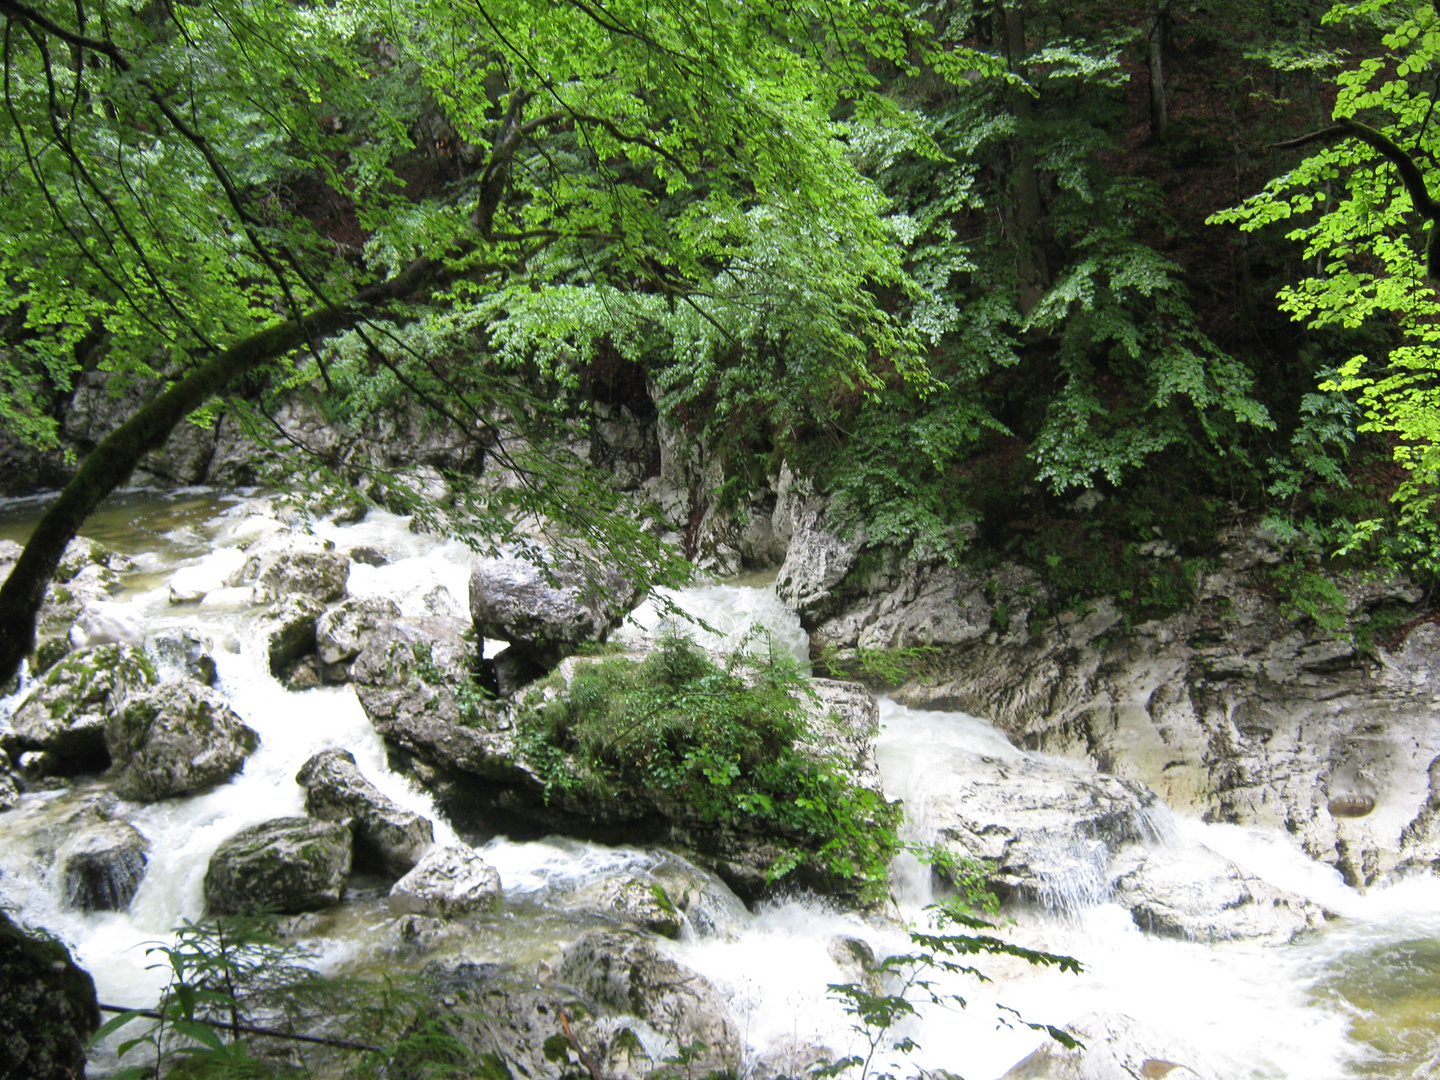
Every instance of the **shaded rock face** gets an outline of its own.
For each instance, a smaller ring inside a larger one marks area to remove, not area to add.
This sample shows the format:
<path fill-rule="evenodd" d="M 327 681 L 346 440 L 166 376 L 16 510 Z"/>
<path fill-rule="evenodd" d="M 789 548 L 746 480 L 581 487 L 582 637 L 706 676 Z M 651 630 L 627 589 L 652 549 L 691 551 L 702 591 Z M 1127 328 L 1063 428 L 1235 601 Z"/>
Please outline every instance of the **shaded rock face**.
<path fill-rule="evenodd" d="M 1128 1016 L 1116 1013 L 1091 1013 L 1067 1025 L 1063 1029 L 1083 1045 L 1069 1050 L 1050 1039 L 1006 1072 L 1000 1080 L 1185 1080 L 1220 1080 L 1220 1074 L 1206 1064 L 1202 1055 L 1174 1036 L 1154 1030 Z"/>
<path fill-rule="evenodd" d="M 64 945 L 53 939 L 25 931 L 0 909 L 0 1076 L 22 1080 L 83 1080 L 86 1065 L 85 1045 L 100 1023 L 93 979 L 76 965 Z"/>
<path fill-rule="evenodd" d="M 0 745 L 15 758 L 26 753 L 30 770 L 41 775 L 63 775 L 104 770 L 111 762 L 106 740 L 106 727 L 110 718 L 136 696 L 144 693 L 159 680 L 154 664 L 143 651 L 124 645 L 103 645 L 74 652 L 49 668 L 36 688 L 16 710 L 10 720 L 11 730 L 0 737 Z"/>
<path fill-rule="evenodd" d="M 67 905 L 81 911 L 118 911 L 126 909 L 143 879 L 148 861 L 149 844 L 134 827 L 125 822 L 111 820 L 85 827 L 61 848 L 59 856 L 62 867 L 64 894 Z"/>
<path fill-rule="evenodd" d="M 549 565 L 549 576 L 532 562 L 517 558 L 484 558 L 477 563 L 470 580 L 470 612 L 478 636 L 503 640 L 550 665 L 581 644 L 604 641 L 638 598 L 638 588 L 615 571 L 566 560 Z"/>
<path fill-rule="evenodd" d="M 350 752 L 339 749 L 331 749 L 311 757 L 297 774 L 296 781 L 306 789 L 306 811 L 313 817 L 324 820 L 349 822 L 354 838 L 355 868 L 399 877 L 410 871 L 433 842 L 433 828 L 430 821 L 401 807 L 384 795 L 361 775 Z"/>
<path fill-rule="evenodd" d="M 292 913 L 314 910 L 337 902 L 344 890 L 352 863 L 352 837 L 345 824 L 301 818 L 282 818 L 252 826 L 222 843 L 211 858 L 204 881 L 204 895 L 211 914 Z"/>
<path fill-rule="evenodd" d="M 387 901 L 391 912 L 398 915 L 413 914 L 437 916 L 444 918 L 497 909 L 502 899 L 499 874 L 472 849 L 464 845 L 432 846 L 413 868 L 392 887 Z"/>
<path fill-rule="evenodd" d="M 735 1025 L 718 990 L 702 976 L 663 955 L 651 940 L 636 935 L 599 929 L 586 934 L 565 949 L 556 977 L 603 1008 L 636 1016 L 682 1047 L 700 1041 L 706 1046 L 692 1066 L 695 1076 L 739 1069 L 741 1045 Z"/>
<path fill-rule="evenodd" d="M 899 689 L 896 699 L 915 708 L 960 709 L 990 719 L 1021 746 L 1086 759 L 1093 767 L 1152 787 L 1167 804 L 1215 820 L 1282 828 L 1298 838 L 1310 856 L 1333 864 L 1355 885 L 1409 868 L 1440 866 L 1440 842 L 1429 765 L 1440 758 L 1440 731 L 1431 719 L 1440 700 L 1440 627 L 1422 623 L 1398 647 L 1359 652 L 1348 638 L 1336 639 L 1298 611 L 1282 610 L 1269 568 L 1284 556 L 1262 533 L 1239 527 L 1225 539 L 1218 570 L 1200 576 L 1195 604 L 1174 615 L 1127 629 L 1112 603 L 1098 600 L 1086 614 L 1068 613 L 1032 636 L 1027 621 L 1035 602 L 1034 576 L 1015 566 L 983 570 L 896 559 L 882 551 L 861 551 L 833 534 L 823 501 L 811 497 L 793 515 L 798 529 L 777 588 L 799 610 L 817 651 L 937 645 L 936 672 Z M 1344 615 L 1354 624 L 1380 609 L 1403 613 L 1423 597 L 1407 580 L 1359 582 L 1336 578 Z"/>
<path fill-rule="evenodd" d="M 246 757 L 260 744 L 258 734 L 242 722 L 218 693 L 198 683 L 170 681 L 131 698 L 106 724 L 105 737 L 111 758 L 116 763 L 115 791 L 125 798 L 145 802 L 193 792 L 228 779 L 243 766 Z"/>
<path fill-rule="evenodd" d="M 262 616 L 259 621 L 260 631 L 263 636 L 271 673 L 278 675 L 290 664 L 305 655 L 315 651 L 317 640 L 316 625 L 325 610 L 323 603 L 308 596 L 297 595 L 285 598 Z"/>

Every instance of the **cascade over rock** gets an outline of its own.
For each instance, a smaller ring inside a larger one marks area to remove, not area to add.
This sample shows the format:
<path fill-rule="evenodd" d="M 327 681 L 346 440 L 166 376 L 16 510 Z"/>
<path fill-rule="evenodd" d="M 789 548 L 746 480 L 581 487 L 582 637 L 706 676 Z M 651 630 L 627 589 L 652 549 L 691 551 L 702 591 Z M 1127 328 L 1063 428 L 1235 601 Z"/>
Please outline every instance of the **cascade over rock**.
<path fill-rule="evenodd" d="M 1440 831 L 1434 826 L 1440 788 L 1431 784 L 1431 764 L 1440 759 L 1440 732 L 1431 721 L 1440 693 L 1432 673 L 1440 663 L 1440 627 L 1422 622 L 1399 643 L 1359 650 L 1347 635 L 1334 636 L 1300 611 L 1282 607 L 1268 572 L 1284 556 L 1264 532 L 1237 526 L 1226 538 L 1218 569 L 1199 575 L 1194 604 L 1165 618 L 1127 628 L 1113 604 L 1103 600 L 1030 629 L 1036 579 L 1021 567 L 978 568 L 896 558 L 884 551 L 863 551 L 834 535 L 824 499 L 812 497 L 793 515 L 798 528 L 777 588 L 797 607 L 815 649 L 843 668 L 847 653 L 858 648 L 937 646 L 929 672 L 895 691 L 896 700 L 912 707 L 961 710 L 989 718 L 1020 745 L 1087 760 L 1094 768 L 1152 787 L 1168 805 L 1216 820 L 1282 828 L 1299 838 L 1309 855 L 1337 866 L 1351 883 L 1369 884 L 1387 874 L 1440 865 Z M 1402 611 L 1423 598 L 1407 579 L 1332 579 L 1351 626 L 1382 608 Z"/>
<path fill-rule="evenodd" d="M 350 829 L 341 823 L 293 817 L 276 819 L 247 828 L 222 843 L 212 856 L 204 880 L 204 894 L 211 914 L 292 913 L 314 910 L 339 901 L 352 865 L 352 839 Z"/>
<path fill-rule="evenodd" d="M 999 1080 L 1167 1080 L 1220 1080 L 1220 1075 L 1210 1067 L 1200 1053 L 1174 1036 L 1159 1032 L 1126 1015 L 1115 1013 L 1090 1013 L 1064 1026 L 1064 1030 L 1082 1044 L 1074 1049 L 1067 1049 L 1054 1040 L 1046 1040 L 1033 1052 L 1006 1072 Z"/>
<path fill-rule="evenodd" d="M 410 871 L 434 840 L 432 823 L 415 813 L 405 810 L 383 794 L 360 774 L 352 754 L 342 749 L 330 749 L 311 757 L 296 775 L 296 782 L 306 788 L 306 812 L 317 819 L 349 822 L 354 838 L 354 859 L 356 869 L 376 871 L 398 877 Z"/>
<path fill-rule="evenodd" d="M 81 911 L 118 911 L 127 908 L 144 876 L 148 860 L 149 843 L 133 826 L 124 821 L 110 820 L 86 826 L 64 844 L 59 853 L 63 876 L 65 900 L 68 905 Z"/>

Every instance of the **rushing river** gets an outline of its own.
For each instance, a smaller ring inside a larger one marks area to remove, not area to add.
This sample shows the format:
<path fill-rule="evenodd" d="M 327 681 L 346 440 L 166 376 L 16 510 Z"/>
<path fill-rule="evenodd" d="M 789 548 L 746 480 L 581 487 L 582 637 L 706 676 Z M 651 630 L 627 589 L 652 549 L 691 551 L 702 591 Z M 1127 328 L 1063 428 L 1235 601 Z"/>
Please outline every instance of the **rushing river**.
<path fill-rule="evenodd" d="M 996 1001 L 1033 1020 L 1062 1024 L 1090 1012 L 1121 1012 L 1197 1045 L 1226 1078 L 1440 1077 L 1440 881 L 1412 881 L 1363 895 L 1343 885 L 1334 871 L 1305 859 L 1285 834 L 1178 819 L 1169 846 L 1173 859 L 1202 844 L 1269 882 L 1314 900 L 1343 918 L 1287 946 L 1238 943 L 1212 946 L 1146 936 L 1120 906 L 1100 902 L 1063 915 L 1020 909 L 1007 932 L 1020 944 L 1074 956 L 1086 965 L 1081 976 L 1039 970 L 1014 960 L 981 961 L 993 982 L 958 979 L 941 989 L 966 997 L 968 1009 L 926 1007 L 906 1031 L 921 1045 L 902 1069 L 945 1069 L 974 1080 L 995 1078 L 1036 1046 L 1036 1033 L 1004 1023 Z M 193 491 L 124 495 L 89 522 L 87 535 L 137 560 L 106 614 L 142 634 L 182 626 L 211 640 L 220 690 L 263 741 L 236 779 L 201 795 L 118 810 L 151 842 L 149 870 L 128 912 L 83 915 L 63 907 L 51 868 L 25 856 L 39 835 L 62 828 L 79 801 L 100 796 L 99 784 L 27 795 L 17 809 L 0 815 L 0 902 L 64 939 L 95 978 L 102 1001 L 140 1006 L 153 1002 L 163 981 L 144 949 L 182 921 L 203 916 L 201 881 L 217 844 L 250 824 L 303 811 L 303 791 L 292 779 L 302 763 L 321 749 L 343 746 L 384 794 L 435 821 L 437 841 L 455 837 L 428 797 L 388 767 L 384 748 L 350 689 L 336 686 L 289 693 L 271 676 L 254 639 L 249 590 L 222 587 L 250 542 L 286 528 L 267 499 Z M 863 919 L 802 897 L 750 912 L 730 903 L 731 935 L 686 935 L 665 949 L 722 987 L 752 1054 L 819 1042 L 843 1053 L 855 1045 L 849 1021 L 825 987 L 853 979 L 830 955 L 836 935 L 863 938 L 881 955 L 907 948 L 898 924 Z M 534 964 L 596 921 L 564 908 L 564 895 L 607 874 L 655 863 L 656 853 L 559 839 L 523 842 L 484 838 L 483 856 L 501 873 L 508 910 L 452 947 L 468 957 Z M 375 511 L 358 524 L 316 523 L 313 531 L 339 548 L 374 547 L 389 555 L 388 565 L 351 564 L 350 594 L 388 596 L 408 615 L 439 610 L 463 615 L 471 554 L 463 545 L 409 532 L 407 520 Z M 885 700 L 877 755 L 888 796 L 906 801 L 909 839 L 925 842 L 928 793 L 967 755 L 1022 756 L 987 722 L 963 714 L 914 711 Z M 808 651 L 798 620 L 761 584 L 692 587 L 671 597 L 715 632 L 697 632 L 711 647 L 739 644 L 757 622 L 802 660 Z M 314 919 L 314 943 L 329 970 L 366 971 L 398 962 L 388 946 L 383 883 L 359 878 L 341 907 Z M 930 895 L 929 872 L 904 855 L 894 869 L 895 896 L 904 919 L 923 926 Z M 23 539 L 36 503 L 0 504 L 0 538 Z M 621 633 L 642 638 L 659 633 L 662 621 L 647 603 Z M 207 594 L 199 604 L 171 605 L 169 586 L 176 579 Z M 25 691 L 0 702 L 0 726 Z M 100 1054 L 91 1066 L 97 1077 L 114 1063 Z"/>

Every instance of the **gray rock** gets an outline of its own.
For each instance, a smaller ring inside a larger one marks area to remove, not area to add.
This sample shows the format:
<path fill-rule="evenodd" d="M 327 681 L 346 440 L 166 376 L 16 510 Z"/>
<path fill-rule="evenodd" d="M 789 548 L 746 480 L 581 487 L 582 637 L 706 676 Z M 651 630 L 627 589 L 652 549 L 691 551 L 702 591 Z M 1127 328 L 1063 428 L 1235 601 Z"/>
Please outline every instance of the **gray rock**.
<path fill-rule="evenodd" d="M 708 936 L 729 931 L 745 908 L 720 881 L 677 856 L 667 855 L 658 863 L 647 868 L 606 877 L 584 886 L 558 902 L 566 908 L 599 912 L 669 938 L 678 939 L 687 923 L 698 933 Z"/>
<path fill-rule="evenodd" d="M 526 775 L 515 764 L 508 706 L 485 700 L 472 679 L 477 647 L 466 638 L 467 625 L 459 619 L 403 618 L 378 631 L 349 669 L 358 697 L 372 724 L 392 745 L 433 764 L 489 779 L 523 781 Z"/>
<path fill-rule="evenodd" d="M 343 749 L 329 749 L 313 756 L 301 768 L 295 780 L 306 789 L 306 810 L 311 816 L 330 821 L 348 821 L 353 831 L 356 869 L 376 871 L 397 877 L 410 872 L 434 840 L 432 824 L 426 819 L 401 807 L 384 795 L 361 775 L 351 754 Z"/>
<path fill-rule="evenodd" d="M 802 614 L 802 620 L 814 620 L 830 613 L 838 607 L 840 594 L 838 588 L 848 575 L 865 542 L 863 530 L 856 530 L 843 536 L 831 528 L 828 500 L 807 490 L 807 496 L 793 499 L 787 513 L 787 526 L 791 532 L 785 559 L 776 580 L 776 595 Z"/>
<path fill-rule="evenodd" d="M 299 595 L 286 598 L 260 617 L 259 628 L 267 653 L 271 673 L 277 675 L 290 663 L 315 650 L 317 621 L 324 612 L 324 605 L 309 596 Z"/>
<path fill-rule="evenodd" d="M 1121 853 L 1112 865 L 1114 900 L 1129 909 L 1136 925 L 1150 934 L 1204 942 L 1252 939 L 1282 944 L 1324 924 L 1327 913 L 1317 904 L 1262 881 L 1224 858 L 1197 846 L 1188 846 L 1179 850 L 1133 848 Z"/>
<path fill-rule="evenodd" d="M 86 827 L 64 844 L 59 853 L 66 905 L 81 911 L 118 911 L 126 909 L 143 879 L 148 861 L 149 844 L 133 826 L 121 821 L 111 820 Z"/>
<path fill-rule="evenodd" d="M 324 613 L 316 623 L 317 653 L 325 664 L 346 664 L 359 655 L 374 632 L 401 616 L 400 607 L 387 598 L 349 598 Z"/>
<path fill-rule="evenodd" d="M 169 682 L 132 697 L 107 723 L 105 736 L 111 758 L 116 766 L 115 789 L 123 798 L 147 802 L 193 792 L 228 779 L 243 766 L 246 757 L 259 745 L 259 736 L 239 719 L 218 692 L 195 682 Z"/>
<path fill-rule="evenodd" d="M 1203 1056 L 1176 1037 L 1156 1031 L 1128 1016 L 1112 1013 L 1091 1013 L 1067 1025 L 1063 1029 L 1083 1045 L 1074 1049 L 1067 1049 L 1057 1041 L 1049 1040 L 1006 1072 L 1000 1080 L 1137 1080 L 1142 1077 L 1169 1080 L 1220 1080 L 1220 1074 L 1206 1064 Z"/>
<path fill-rule="evenodd" d="M 87 1042 L 101 1024 L 95 990 L 91 976 L 76 965 L 65 945 L 43 933 L 27 931 L 17 924 L 0 908 L 0 1076 L 22 1080 L 84 1080 Z"/>
<path fill-rule="evenodd" d="M 10 770 L 4 760 L 0 758 L 0 813 L 12 809 L 19 804 L 22 789 L 19 780 Z"/>
<path fill-rule="evenodd" d="M 148 640 L 147 650 L 155 661 L 161 679 L 187 678 L 210 687 L 215 683 L 217 672 L 210 641 L 185 628 L 160 631 Z"/>
<path fill-rule="evenodd" d="M 75 652 L 51 666 L 10 719 L 11 730 L 0 736 L 0 743 L 13 757 L 30 750 L 44 753 L 42 773 L 66 773 L 103 770 L 110 763 L 105 731 L 109 719 L 135 695 L 143 693 L 159 679 L 153 663 L 143 651 L 126 645 L 103 645 Z"/>
<path fill-rule="evenodd" d="M 256 603 L 267 603 L 277 599 L 308 597 L 323 604 L 335 602 L 345 597 L 350 561 L 345 555 L 331 551 L 289 550 L 276 555 L 259 565 L 255 578 L 254 597 Z"/>
<path fill-rule="evenodd" d="M 352 862 L 352 840 L 349 828 L 343 824 L 304 818 L 279 818 L 250 827 L 222 843 L 211 858 L 204 881 L 204 894 L 211 914 L 292 913 L 314 910 L 337 902 L 343 893 Z"/>
<path fill-rule="evenodd" d="M 398 915 L 415 914 L 448 917 L 497 909 L 502 898 L 499 874 L 472 849 L 463 845 L 437 845 L 430 848 L 410 872 L 395 883 L 389 894 L 388 902 L 391 912 Z"/>
<path fill-rule="evenodd" d="M 741 1045 L 738 1032 L 720 992 L 700 974 L 663 955 L 653 942 L 636 934 L 601 930 L 589 932 L 566 948 L 557 971 L 558 980 L 573 987 L 602 1008 L 636 1016 L 679 1045 L 688 1046 L 698 1040 L 706 1046 L 692 1066 L 694 1073 L 702 1076 L 739 1068 Z"/>
<path fill-rule="evenodd" d="M 505 640 L 553 663 L 580 644 L 604 641 L 638 598 L 638 588 L 615 570 L 570 560 L 550 563 L 547 574 L 525 558 L 482 558 L 472 573 L 470 584 L 470 612 L 478 636 Z"/>

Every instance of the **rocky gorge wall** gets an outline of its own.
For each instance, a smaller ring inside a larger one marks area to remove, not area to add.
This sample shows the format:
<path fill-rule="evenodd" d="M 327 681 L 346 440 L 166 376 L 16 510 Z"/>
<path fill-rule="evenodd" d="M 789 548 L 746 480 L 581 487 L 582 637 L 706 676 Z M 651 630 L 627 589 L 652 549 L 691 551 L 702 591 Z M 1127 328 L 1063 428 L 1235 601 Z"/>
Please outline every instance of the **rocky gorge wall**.
<path fill-rule="evenodd" d="M 1286 556 L 1281 545 L 1259 528 L 1238 524 L 1223 538 L 1220 557 L 1196 579 L 1194 603 L 1166 617 L 1130 626 L 1105 598 L 1054 619 L 1032 618 L 1042 597 L 1041 581 L 1029 570 L 1005 563 L 985 569 L 901 560 L 890 551 L 867 549 L 862 531 L 842 536 L 825 499 L 812 493 L 794 501 L 794 535 L 778 580 L 779 595 L 800 612 L 816 654 L 842 670 L 865 650 L 922 648 L 924 672 L 895 690 L 895 699 L 910 707 L 963 710 L 990 719 L 1020 745 L 1087 761 L 1096 769 L 1151 786 L 1170 806 L 1216 821 L 1281 827 L 1297 837 L 1311 856 L 1335 865 L 1352 884 L 1368 884 L 1393 873 L 1440 869 L 1440 684 L 1440 625 L 1422 620 L 1387 642 L 1357 646 L 1353 631 L 1382 610 L 1393 623 L 1423 615 L 1424 592 L 1403 578 L 1330 577 L 1346 629 L 1327 629 L 1278 593 L 1270 570 Z M 1155 559 L 1177 557 L 1157 543 Z"/>

